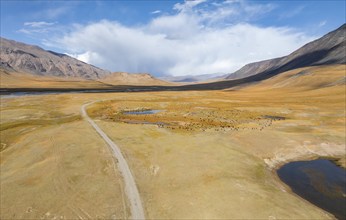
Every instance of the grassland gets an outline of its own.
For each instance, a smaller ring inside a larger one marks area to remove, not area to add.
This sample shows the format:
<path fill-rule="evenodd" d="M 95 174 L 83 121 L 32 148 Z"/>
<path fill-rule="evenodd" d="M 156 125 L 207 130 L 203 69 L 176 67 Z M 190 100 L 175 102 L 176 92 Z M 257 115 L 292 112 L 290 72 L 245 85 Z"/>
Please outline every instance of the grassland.
<path fill-rule="evenodd" d="M 320 68 L 313 67 L 288 72 L 257 84 L 225 91 L 156 92 L 138 93 L 78 94 L 43 95 L 1 99 L 1 218 L 63 218 L 126 218 L 130 216 L 127 202 L 123 192 L 122 180 L 104 142 L 80 116 L 80 108 L 83 103 L 104 99 L 88 108 L 88 113 L 122 150 L 135 177 L 142 199 L 147 218 L 174 218 L 213 219 L 218 218 L 275 219 L 279 218 L 304 219 L 326 219 L 332 216 L 293 194 L 287 186 L 280 182 L 274 169 L 290 160 L 326 157 L 345 158 L 345 65 Z M 142 109 L 163 110 L 154 115 L 129 115 L 123 113 Z"/>
<path fill-rule="evenodd" d="M 0 87 L 3 88 L 101 88 L 99 89 L 105 88 L 109 88 L 110 85 L 100 82 L 91 80 L 79 79 L 78 78 L 72 79 L 67 79 L 55 77 L 48 77 L 42 76 L 38 77 L 30 74 L 17 72 L 11 72 L 1 69 L 0 70 Z"/>

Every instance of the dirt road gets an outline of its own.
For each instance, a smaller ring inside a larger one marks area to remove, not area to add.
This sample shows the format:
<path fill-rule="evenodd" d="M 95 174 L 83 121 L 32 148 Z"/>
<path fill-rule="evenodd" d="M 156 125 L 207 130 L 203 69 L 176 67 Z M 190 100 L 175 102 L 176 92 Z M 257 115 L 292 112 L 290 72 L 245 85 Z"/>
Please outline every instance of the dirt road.
<path fill-rule="evenodd" d="M 85 104 L 81 107 L 81 113 L 84 118 L 89 122 L 96 131 L 104 140 L 108 145 L 113 152 L 114 156 L 117 160 L 117 164 L 120 171 L 124 179 L 125 185 L 125 191 L 127 196 L 130 203 L 131 215 L 132 219 L 145 219 L 144 213 L 139 193 L 136 184 L 129 167 L 126 161 L 119 148 L 97 125 L 88 115 L 85 108 L 90 105 L 96 102 L 93 102 Z"/>

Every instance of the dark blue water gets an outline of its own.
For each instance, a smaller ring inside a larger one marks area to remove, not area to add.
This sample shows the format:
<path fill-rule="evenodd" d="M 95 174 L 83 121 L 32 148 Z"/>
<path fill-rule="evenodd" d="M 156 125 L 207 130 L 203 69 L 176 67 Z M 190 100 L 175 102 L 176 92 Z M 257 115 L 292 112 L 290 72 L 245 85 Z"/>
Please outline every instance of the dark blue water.
<path fill-rule="evenodd" d="M 291 187 L 292 191 L 317 206 L 333 214 L 339 219 L 346 219 L 346 170 L 325 159 L 318 159 L 316 160 L 291 162 L 281 167 L 277 172 L 281 180 Z"/>
<path fill-rule="evenodd" d="M 154 114 L 159 112 L 162 110 L 145 110 L 141 111 L 133 111 L 123 112 L 123 114 L 130 115 L 141 115 L 150 114 Z"/>

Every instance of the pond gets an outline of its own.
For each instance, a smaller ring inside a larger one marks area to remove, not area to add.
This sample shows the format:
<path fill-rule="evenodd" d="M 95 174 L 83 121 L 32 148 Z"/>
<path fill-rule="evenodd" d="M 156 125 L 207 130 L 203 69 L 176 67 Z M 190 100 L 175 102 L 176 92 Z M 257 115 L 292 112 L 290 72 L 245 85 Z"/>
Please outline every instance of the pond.
<path fill-rule="evenodd" d="M 277 173 L 281 180 L 291 187 L 292 191 L 317 206 L 331 213 L 339 219 L 346 219 L 346 170 L 338 166 L 329 160 L 323 159 L 318 159 L 316 160 L 291 162 L 281 167 L 277 172 Z"/>
<path fill-rule="evenodd" d="M 140 110 L 138 111 L 127 111 L 123 112 L 123 114 L 128 115 L 141 115 L 150 114 L 154 114 L 162 111 L 160 110 Z"/>
<path fill-rule="evenodd" d="M 277 116 L 267 115 L 262 116 L 267 119 L 278 120 L 285 120 L 286 118 L 281 116 Z"/>

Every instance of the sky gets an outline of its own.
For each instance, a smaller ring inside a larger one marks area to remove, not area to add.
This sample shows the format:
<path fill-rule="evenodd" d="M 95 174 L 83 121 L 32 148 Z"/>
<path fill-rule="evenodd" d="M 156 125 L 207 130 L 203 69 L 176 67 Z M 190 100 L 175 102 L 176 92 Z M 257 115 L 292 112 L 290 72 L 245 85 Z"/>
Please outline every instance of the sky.
<path fill-rule="evenodd" d="M 255 1 L 243 0 L 209 0 L 179 1 L 167 0 L 163 1 L 131 0 L 116 1 L 108 0 L 92 1 L 88 0 L 80 1 L 56 1 L 52 0 L 40 1 L 32 1 L 0 0 L 1 8 L 1 26 L 0 33 L 1 37 L 39 46 L 45 49 L 67 54 L 80 60 L 110 71 L 122 71 L 134 73 L 150 73 L 156 76 L 173 76 L 232 73 L 248 63 L 287 55 L 307 43 L 324 35 L 345 23 L 346 1 L 322 0 L 318 1 L 308 0 Z"/>

